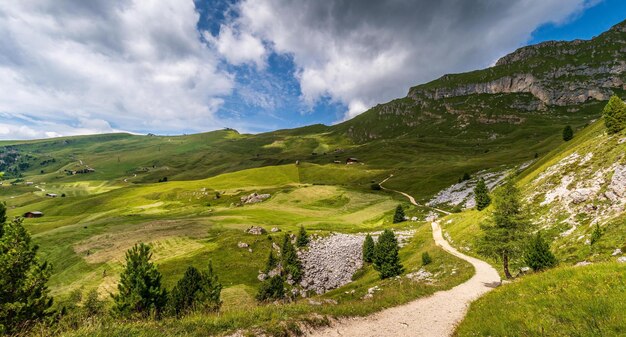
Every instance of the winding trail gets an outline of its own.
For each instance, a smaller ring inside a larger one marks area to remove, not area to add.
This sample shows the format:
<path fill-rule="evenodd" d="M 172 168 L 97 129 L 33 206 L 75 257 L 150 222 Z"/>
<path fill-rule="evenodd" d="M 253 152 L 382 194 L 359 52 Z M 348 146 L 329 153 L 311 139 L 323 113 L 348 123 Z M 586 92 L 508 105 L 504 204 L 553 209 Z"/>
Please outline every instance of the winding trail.
<path fill-rule="evenodd" d="M 464 317 L 470 303 L 499 285 L 501 280 L 496 270 L 487 263 L 479 259 L 462 254 L 454 248 L 443 238 L 441 228 L 435 220 L 432 224 L 433 237 L 436 244 L 449 253 L 472 264 L 476 270 L 474 276 L 467 281 L 449 290 L 437 292 L 430 296 L 418 299 L 403 305 L 387 309 L 366 317 L 350 318 L 341 320 L 333 326 L 320 330 L 315 331 L 309 336 L 369 336 L 373 337 L 388 336 L 419 336 L 438 337 L 449 336 L 453 333 L 456 326 Z M 419 206 L 413 197 L 403 192 L 395 191 L 407 197 L 412 204 Z M 446 214 L 443 210 L 437 210 Z M 389 179 L 388 177 L 381 184 Z"/>

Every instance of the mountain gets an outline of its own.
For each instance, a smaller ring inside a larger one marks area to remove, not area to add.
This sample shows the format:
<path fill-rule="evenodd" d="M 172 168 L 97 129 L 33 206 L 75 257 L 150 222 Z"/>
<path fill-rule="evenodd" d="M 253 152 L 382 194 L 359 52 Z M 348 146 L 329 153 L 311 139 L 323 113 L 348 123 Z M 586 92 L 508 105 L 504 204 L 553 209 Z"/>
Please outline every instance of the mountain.
<path fill-rule="evenodd" d="M 572 125 L 576 131 L 598 117 L 598 112 L 612 93 L 626 97 L 626 22 L 622 22 L 599 36 L 587 41 L 547 42 L 522 48 L 502 58 L 492 67 L 467 73 L 446 75 L 434 81 L 411 88 L 406 97 L 376 106 L 355 118 L 334 126 L 314 125 L 296 129 L 276 131 L 254 135 L 240 134 L 231 129 L 194 135 L 170 137 L 163 136 L 107 135 L 73 137 L 25 142 L 0 142 L 15 147 L 5 153 L 18 149 L 23 152 L 22 160 L 31 164 L 21 170 L 28 175 L 41 175 L 41 181 L 53 179 L 80 180 L 85 176 L 66 176 L 58 173 L 88 164 L 97 171 L 89 179 L 120 179 L 137 174 L 133 182 L 153 182 L 164 177 L 177 180 L 197 179 L 254 167 L 285 164 L 297 161 L 328 164 L 354 156 L 373 169 L 384 170 L 379 179 L 393 173 L 398 177 L 390 182 L 390 187 L 401 188 L 425 200 L 466 173 L 472 173 L 501 166 L 515 166 L 544 154 L 561 144 L 560 130 L 566 125 Z"/>

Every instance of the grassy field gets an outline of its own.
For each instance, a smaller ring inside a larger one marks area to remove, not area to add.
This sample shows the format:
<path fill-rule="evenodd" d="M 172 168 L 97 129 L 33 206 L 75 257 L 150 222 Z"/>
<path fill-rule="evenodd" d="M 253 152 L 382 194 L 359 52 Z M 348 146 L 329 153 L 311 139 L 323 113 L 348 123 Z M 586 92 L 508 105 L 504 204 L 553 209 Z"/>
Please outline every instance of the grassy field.
<path fill-rule="evenodd" d="M 626 311 L 626 264 L 605 263 L 582 267 L 566 267 L 532 275 L 502 286 L 489 293 L 471 305 L 468 315 L 457 329 L 455 336 L 587 336 L 626 336 L 626 323 L 623 316 Z"/>

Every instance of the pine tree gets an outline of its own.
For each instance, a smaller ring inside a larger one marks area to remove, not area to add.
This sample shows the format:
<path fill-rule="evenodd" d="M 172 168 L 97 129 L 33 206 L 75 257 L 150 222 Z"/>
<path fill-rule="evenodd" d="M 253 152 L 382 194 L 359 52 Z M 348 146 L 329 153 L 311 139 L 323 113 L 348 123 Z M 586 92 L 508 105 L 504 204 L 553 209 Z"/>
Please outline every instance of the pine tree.
<path fill-rule="evenodd" d="M 562 136 L 564 141 L 568 141 L 572 139 L 574 135 L 572 127 L 569 125 L 568 125 L 563 129 Z"/>
<path fill-rule="evenodd" d="M 477 210 L 481 211 L 490 205 L 491 199 L 489 195 L 489 191 L 484 180 L 480 179 L 474 189 L 474 194 L 475 202 Z"/>
<path fill-rule="evenodd" d="M 271 249 L 268 258 L 264 271 L 266 273 L 268 273 L 277 267 L 278 263 L 278 262 L 272 250 Z"/>
<path fill-rule="evenodd" d="M 605 125 L 609 134 L 613 134 L 617 133 L 626 128 L 626 104 L 617 96 L 613 95 L 603 110 L 603 114 Z"/>
<path fill-rule="evenodd" d="M 278 300 L 283 298 L 285 294 L 284 285 L 284 280 L 279 274 L 264 281 L 261 285 L 258 292 L 257 291 L 256 299 L 261 302 L 265 302 L 273 300 Z"/>
<path fill-rule="evenodd" d="M 0 238 L 1 238 L 3 234 L 3 230 L 4 224 L 5 224 L 7 219 L 6 216 L 6 203 L 4 202 L 0 202 Z"/>
<path fill-rule="evenodd" d="M 422 263 L 423 265 L 427 265 L 431 263 L 432 263 L 432 259 L 429 254 L 428 252 L 423 252 L 422 255 Z"/>
<path fill-rule="evenodd" d="M 195 297 L 194 306 L 195 308 L 204 312 L 212 312 L 219 311 L 222 303 L 221 298 L 221 294 L 222 286 L 213 268 L 211 260 L 210 260 L 207 270 L 201 273 L 201 282 Z"/>
<path fill-rule="evenodd" d="M 536 271 L 547 269 L 556 266 L 557 260 L 553 253 L 550 251 L 550 247 L 548 242 L 542 236 L 541 232 L 537 232 L 535 236 L 531 238 L 529 245 L 527 246 L 524 258 L 525 263 L 532 269 Z"/>
<path fill-rule="evenodd" d="M 373 239 L 370 234 L 367 234 L 363 245 L 363 261 L 367 263 L 369 263 L 373 262 L 375 248 L 375 244 Z"/>
<path fill-rule="evenodd" d="M 296 251 L 290 239 L 289 234 L 285 234 L 283 239 L 283 243 L 281 247 L 281 264 L 286 277 L 287 275 L 291 275 L 292 280 L 296 282 L 300 282 L 302 275 L 302 270 L 301 263 L 299 259 Z"/>
<path fill-rule="evenodd" d="M 302 225 L 301 224 L 296 243 L 298 247 L 303 247 L 307 246 L 310 240 L 309 241 L 309 237 L 306 231 Z"/>
<path fill-rule="evenodd" d="M 394 217 L 393 219 L 393 223 L 399 223 L 405 221 L 405 214 L 402 205 L 398 205 L 395 211 Z"/>
<path fill-rule="evenodd" d="M 51 274 L 52 267 L 45 261 L 40 260 L 37 256 L 38 247 L 32 244 L 30 235 L 23 226 L 21 217 L 3 225 L 4 232 L 0 240 L 0 335 L 5 334 L 9 335 L 26 330 L 35 322 L 50 314 L 49 310 L 52 304 L 52 299 L 48 294 L 48 290 L 46 284 Z"/>
<path fill-rule="evenodd" d="M 509 182 L 498 190 L 495 196 L 494 211 L 490 222 L 479 225 L 483 231 L 483 235 L 479 242 L 479 252 L 484 255 L 492 257 L 502 262 L 505 275 L 508 279 L 512 277 L 509 270 L 509 261 L 520 253 L 521 247 L 527 233 L 529 225 L 523 214 L 520 200 L 519 193 L 513 182 Z"/>
<path fill-rule="evenodd" d="M 123 316 L 139 316 L 146 317 L 152 314 L 159 316 L 167 302 L 167 294 L 161 283 L 162 276 L 154 264 L 150 261 L 152 254 L 149 247 L 143 243 L 139 243 L 126 252 L 126 263 L 122 272 L 118 286 L 118 294 L 112 296 L 114 300 L 114 310 L 119 314 Z"/>
<path fill-rule="evenodd" d="M 399 246 L 394 234 L 393 231 L 386 229 L 380 236 L 374 250 L 374 261 L 373 259 L 374 268 L 379 272 L 381 280 L 399 275 L 403 272 L 403 267 L 400 263 L 398 252 L 399 250 Z"/>

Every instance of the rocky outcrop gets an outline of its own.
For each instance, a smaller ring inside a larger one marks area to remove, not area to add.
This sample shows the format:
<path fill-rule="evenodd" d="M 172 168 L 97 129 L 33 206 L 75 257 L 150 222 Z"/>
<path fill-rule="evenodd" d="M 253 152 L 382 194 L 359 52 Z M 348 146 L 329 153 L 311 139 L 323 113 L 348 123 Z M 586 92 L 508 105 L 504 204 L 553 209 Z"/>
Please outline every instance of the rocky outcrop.
<path fill-rule="evenodd" d="M 241 197 L 241 203 L 243 204 L 247 204 L 258 203 L 270 198 L 270 194 L 257 194 L 256 192 L 247 196 Z"/>
<path fill-rule="evenodd" d="M 264 228 L 256 226 L 253 226 L 245 230 L 246 233 L 254 235 L 261 235 L 266 233 L 266 231 Z"/>

